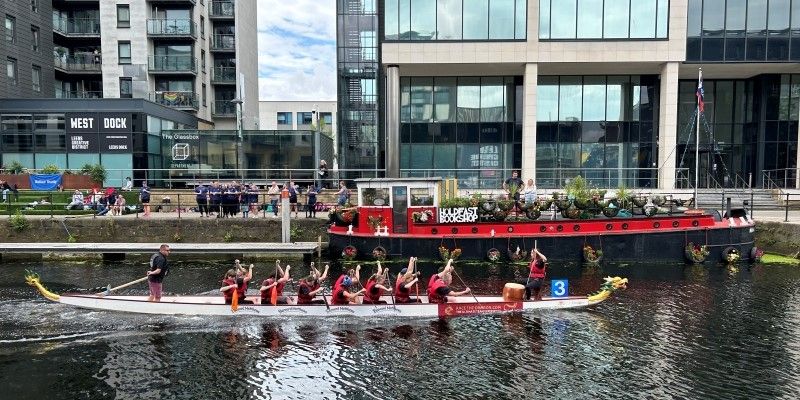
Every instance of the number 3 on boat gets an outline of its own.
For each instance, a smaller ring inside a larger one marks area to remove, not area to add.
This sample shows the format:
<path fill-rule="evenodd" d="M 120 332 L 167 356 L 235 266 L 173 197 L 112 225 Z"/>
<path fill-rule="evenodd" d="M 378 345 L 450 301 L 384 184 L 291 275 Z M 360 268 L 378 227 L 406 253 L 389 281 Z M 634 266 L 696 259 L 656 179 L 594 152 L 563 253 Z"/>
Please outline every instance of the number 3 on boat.
<path fill-rule="evenodd" d="M 551 297 L 556 298 L 568 297 L 569 292 L 568 289 L 568 280 L 565 279 L 561 280 L 551 280 Z"/>

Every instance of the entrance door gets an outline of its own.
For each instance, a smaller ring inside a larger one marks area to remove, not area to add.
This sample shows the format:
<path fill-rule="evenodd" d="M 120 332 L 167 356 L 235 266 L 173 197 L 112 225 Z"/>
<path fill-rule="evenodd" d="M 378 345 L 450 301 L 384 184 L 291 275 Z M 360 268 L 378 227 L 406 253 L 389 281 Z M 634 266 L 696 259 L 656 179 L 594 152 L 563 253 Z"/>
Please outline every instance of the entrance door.
<path fill-rule="evenodd" d="M 392 186 L 392 193 L 393 215 L 393 233 L 407 233 L 408 231 L 407 222 L 408 214 L 408 190 L 406 186 Z"/>

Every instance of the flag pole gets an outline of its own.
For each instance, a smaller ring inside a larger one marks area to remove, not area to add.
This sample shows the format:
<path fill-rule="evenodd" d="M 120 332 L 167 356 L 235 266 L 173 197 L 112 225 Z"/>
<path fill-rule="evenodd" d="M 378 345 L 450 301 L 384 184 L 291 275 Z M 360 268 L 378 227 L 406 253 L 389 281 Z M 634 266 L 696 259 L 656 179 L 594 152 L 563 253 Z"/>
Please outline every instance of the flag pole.
<path fill-rule="evenodd" d="M 702 68 L 699 68 L 697 95 L 698 104 L 697 105 L 696 128 L 696 137 L 695 162 L 694 198 L 694 209 L 698 209 L 698 194 L 699 172 L 699 145 L 700 123 L 700 115 L 702 111 L 701 105 L 703 100 L 702 98 L 703 94 L 702 79 Z"/>

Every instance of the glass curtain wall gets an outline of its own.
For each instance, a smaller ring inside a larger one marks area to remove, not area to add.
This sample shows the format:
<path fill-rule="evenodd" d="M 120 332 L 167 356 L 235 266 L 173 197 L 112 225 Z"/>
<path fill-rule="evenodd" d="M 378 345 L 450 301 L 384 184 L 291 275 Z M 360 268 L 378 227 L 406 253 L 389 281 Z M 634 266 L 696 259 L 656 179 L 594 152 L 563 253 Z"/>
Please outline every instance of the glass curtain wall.
<path fill-rule="evenodd" d="M 592 185 L 600 187 L 616 187 L 623 184 L 629 187 L 657 187 L 657 158 L 658 76 L 539 76 L 537 91 L 537 185 L 541 187 L 562 187 L 568 179 L 578 175 L 585 177 Z"/>
<path fill-rule="evenodd" d="M 794 187 L 796 176 L 797 161 L 798 139 L 798 114 L 800 110 L 800 75 L 772 75 L 765 77 L 764 84 L 765 102 L 764 113 L 765 117 L 763 141 L 763 160 L 762 169 L 774 183 L 782 187 Z"/>
<path fill-rule="evenodd" d="M 384 39 L 388 41 L 448 41 L 517 40 L 526 40 L 527 0 L 382 0 L 384 4 Z"/>
<path fill-rule="evenodd" d="M 337 54 L 339 142 L 338 160 L 341 177 L 355 178 L 360 177 L 375 177 L 382 174 L 383 162 L 383 140 L 379 134 L 379 115 L 382 107 L 379 103 L 379 44 L 377 38 L 379 19 L 376 4 L 377 0 L 337 0 Z"/>
<path fill-rule="evenodd" d="M 688 0 L 687 52 L 687 61 L 780 62 L 800 60 L 800 0 Z"/>
<path fill-rule="evenodd" d="M 586 39 L 668 39 L 669 6 L 669 0 L 539 0 L 539 39 L 565 40 Z"/>
<path fill-rule="evenodd" d="M 438 176 L 459 178 L 459 187 L 473 189 L 499 188 L 512 169 L 520 167 L 522 129 L 521 112 L 522 92 L 522 77 L 401 77 L 401 144 L 400 149 L 401 175 L 405 177 Z"/>

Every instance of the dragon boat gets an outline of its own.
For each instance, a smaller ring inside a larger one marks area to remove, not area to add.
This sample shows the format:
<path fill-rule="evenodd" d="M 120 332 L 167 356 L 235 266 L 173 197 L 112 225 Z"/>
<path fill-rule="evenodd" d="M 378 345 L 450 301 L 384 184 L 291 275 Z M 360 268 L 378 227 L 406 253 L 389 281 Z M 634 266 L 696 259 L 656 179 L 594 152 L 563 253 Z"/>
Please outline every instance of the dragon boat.
<path fill-rule="evenodd" d="M 470 197 L 459 197 L 456 185 L 440 178 L 356 179 L 357 202 L 353 206 L 334 209 L 330 212 L 329 250 L 332 257 L 344 260 L 379 260 L 408 257 L 523 262 L 529 259 L 530 250 L 536 245 L 553 262 L 678 262 L 682 260 L 692 263 L 755 260 L 760 252 L 754 246 L 755 223 L 746 209 L 729 207 L 723 212 L 716 210 L 690 209 L 694 199 L 672 195 L 629 193 L 622 198 L 612 197 L 569 198 L 566 193 L 556 193 L 548 197 L 539 197 L 532 203 L 515 203 L 511 200 L 473 193 Z"/>
<path fill-rule="evenodd" d="M 38 274 L 29 271 L 25 278 L 28 285 L 35 287 L 42 296 L 51 301 L 86 309 L 148 314 L 200 316 L 216 316 L 249 315 L 264 317 L 357 317 L 363 318 L 387 316 L 429 318 L 442 318 L 482 314 L 490 314 L 558 309 L 572 309 L 589 307 L 600 303 L 610 297 L 613 292 L 627 287 L 627 278 L 607 277 L 597 292 L 587 296 L 547 297 L 540 301 L 521 301 L 521 296 L 514 299 L 508 298 L 516 296 L 490 296 L 456 297 L 454 302 L 439 304 L 427 303 L 427 296 L 420 296 L 423 303 L 395 304 L 390 296 L 383 297 L 387 304 L 368 304 L 334 305 L 327 304 L 330 297 L 325 295 L 326 304 L 299 305 L 243 304 L 237 306 L 225 304 L 222 296 L 163 296 L 160 302 L 147 302 L 147 296 L 132 296 L 89 294 L 56 294 L 45 288 Z M 247 296 L 246 299 L 259 303 L 260 296 Z"/>

